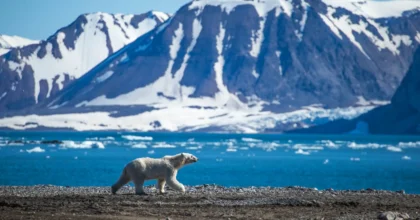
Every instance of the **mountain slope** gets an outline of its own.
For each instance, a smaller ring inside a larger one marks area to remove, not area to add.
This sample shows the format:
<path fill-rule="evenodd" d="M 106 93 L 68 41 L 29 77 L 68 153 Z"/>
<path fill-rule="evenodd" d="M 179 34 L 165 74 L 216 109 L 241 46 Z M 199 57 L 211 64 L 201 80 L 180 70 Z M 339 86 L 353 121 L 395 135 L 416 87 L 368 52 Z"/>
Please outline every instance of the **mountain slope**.
<path fill-rule="evenodd" d="M 338 5 L 333 1 L 307 0 L 268 0 L 264 1 L 226 0 L 198 0 L 189 3 L 179 9 L 171 19 L 114 54 L 59 93 L 37 106 L 43 116 L 19 117 L 0 121 L 0 125 L 21 129 L 37 126 L 46 126 L 45 121 L 49 116 L 56 122 L 47 126 L 85 129 L 124 129 L 186 131 L 217 131 L 224 130 L 244 132 L 281 131 L 292 128 L 309 126 L 333 119 L 355 117 L 378 104 L 383 104 L 390 100 L 411 62 L 413 53 L 420 41 L 420 14 L 418 1 L 408 1 L 390 14 L 371 14 L 369 3 L 355 2 L 350 5 Z M 81 124 L 82 118 L 90 114 L 100 118 L 85 125 Z M 59 124 L 59 118 L 75 118 L 66 124 Z M 136 112 L 129 109 L 140 106 L 150 109 Z M 389 4 L 400 5 L 399 1 L 390 1 L 385 3 L 389 9 Z M 12 125 L 14 120 L 19 120 L 19 126 Z M 51 115 L 60 112 L 70 115 Z M 382 7 L 379 1 L 374 7 Z M 113 109 L 111 113 L 105 109 Z"/>
<path fill-rule="evenodd" d="M 103 13 L 85 14 L 78 17 L 72 24 L 59 30 L 53 35 L 46 40 L 39 43 L 20 48 L 16 48 L 4 55 L 0 57 L 0 94 L 5 94 L 0 101 L 0 111 L 7 111 L 25 108 L 41 101 L 47 98 L 62 89 L 72 81 L 78 78 L 107 57 L 124 46 L 130 43 L 138 37 L 151 30 L 157 25 L 168 19 L 168 14 L 157 12 L 150 12 L 145 14 L 135 15 L 109 14 Z"/>
<path fill-rule="evenodd" d="M 12 49 L 13 48 L 21 47 L 33 44 L 35 44 L 39 43 L 39 41 L 33 40 L 28 39 L 17 36 L 0 35 L 0 56 L 6 53 Z"/>

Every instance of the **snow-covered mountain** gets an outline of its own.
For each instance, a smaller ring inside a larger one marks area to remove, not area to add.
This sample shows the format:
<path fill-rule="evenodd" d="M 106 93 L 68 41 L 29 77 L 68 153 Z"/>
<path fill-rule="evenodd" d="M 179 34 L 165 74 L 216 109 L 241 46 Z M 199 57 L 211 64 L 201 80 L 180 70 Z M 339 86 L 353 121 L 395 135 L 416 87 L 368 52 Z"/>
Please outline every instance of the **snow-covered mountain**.
<path fill-rule="evenodd" d="M 167 21 L 109 57 L 62 91 L 39 105 L 35 115 L 21 116 L 0 120 L 0 126 L 21 129 L 44 127 L 74 128 L 84 130 L 121 129 L 185 131 L 228 131 L 249 132 L 278 131 L 324 123 L 332 119 L 355 117 L 378 105 L 387 103 L 401 81 L 411 62 L 414 51 L 420 42 L 420 1 L 374 1 L 292 0 L 195 0 L 183 6 Z"/>
<path fill-rule="evenodd" d="M 33 40 L 28 39 L 17 36 L 0 35 L 0 56 L 6 53 L 12 49 L 13 48 L 21 47 L 33 44 L 35 44 L 39 43 L 39 41 Z"/>
<path fill-rule="evenodd" d="M 138 15 L 130 15 L 101 13 L 85 14 L 80 16 L 72 23 L 68 26 L 61 29 L 44 41 L 24 47 L 11 49 L 8 53 L 0 57 L 0 94 L 2 94 L 0 100 L 0 111 L 7 111 L 26 108 L 35 104 L 49 97 L 65 87 L 73 80 L 78 78 L 107 57 L 133 41 L 138 37 L 151 30 L 166 20 L 169 16 L 164 13 L 151 11 L 147 13 Z M 7 41 L 10 45 L 14 42 Z"/>

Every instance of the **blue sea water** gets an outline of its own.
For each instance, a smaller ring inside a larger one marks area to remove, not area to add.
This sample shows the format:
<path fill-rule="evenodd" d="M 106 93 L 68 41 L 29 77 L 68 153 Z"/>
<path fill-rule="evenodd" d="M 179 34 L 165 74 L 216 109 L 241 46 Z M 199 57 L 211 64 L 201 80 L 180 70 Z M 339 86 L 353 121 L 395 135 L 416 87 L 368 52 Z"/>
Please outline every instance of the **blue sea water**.
<path fill-rule="evenodd" d="M 388 190 L 404 190 L 408 193 L 420 194 L 420 137 L 402 136 L 310 135 L 258 134 L 218 134 L 196 133 L 139 133 L 117 132 L 0 132 L 0 185 L 25 185 L 48 184 L 67 186 L 110 186 L 118 179 L 125 164 L 138 157 L 160 157 L 185 152 L 191 153 L 199 157 L 199 162 L 183 167 L 178 174 L 178 180 L 185 185 L 216 184 L 227 186 L 270 186 L 274 187 L 297 186 L 340 189 L 363 189 L 370 188 Z M 41 140 L 64 140 L 65 144 L 57 145 L 41 144 Z M 17 140 L 22 140 L 27 143 L 10 143 Z M 155 181 L 149 181 L 145 184 L 155 184 Z"/>

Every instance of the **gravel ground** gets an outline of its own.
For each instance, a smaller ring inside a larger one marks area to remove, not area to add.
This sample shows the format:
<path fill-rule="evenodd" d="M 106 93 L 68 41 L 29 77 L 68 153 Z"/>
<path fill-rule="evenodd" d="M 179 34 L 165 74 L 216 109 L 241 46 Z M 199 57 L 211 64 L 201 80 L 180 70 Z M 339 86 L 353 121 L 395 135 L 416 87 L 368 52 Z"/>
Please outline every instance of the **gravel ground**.
<path fill-rule="evenodd" d="M 245 188 L 228 188 L 215 185 L 187 186 L 185 194 L 168 190 L 165 195 L 158 195 L 153 187 L 146 187 L 147 196 L 135 196 L 133 187 L 125 187 L 120 190 L 117 195 L 111 195 L 109 187 L 69 187 L 47 186 L 29 186 L 25 187 L 15 186 L 0 186 L 0 219 L 321 219 L 377 219 L 380 212 L 391 211 L 406 214 L 413 219 L 420 219 L 420 195 L 410 195 L 403 192 L 378 191 L 369 189 L 358 191 L 347 191 L 321 190 L 298 187 L 274 188 L 269 187 L 257 188 L 253 187 Z"/>

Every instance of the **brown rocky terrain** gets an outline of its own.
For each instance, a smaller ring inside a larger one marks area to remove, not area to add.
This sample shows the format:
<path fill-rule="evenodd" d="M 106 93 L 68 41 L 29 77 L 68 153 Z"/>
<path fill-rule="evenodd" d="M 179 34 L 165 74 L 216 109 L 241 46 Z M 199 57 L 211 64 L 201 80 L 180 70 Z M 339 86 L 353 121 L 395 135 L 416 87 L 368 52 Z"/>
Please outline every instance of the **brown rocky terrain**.
<path fill-rule="evenodd" d="M 184 194 L 168 190 L 167 194 L 159 195 L 154 191 L 154 187 L 146 187 L 147 196 L 134 196 L 134 189 L 130 187 L 125 187 L 116 195 L 111 195 L 108 187 L 68 187 L 46 186 L 14 187 L 4 186 L 0 187 L 0 219 L 322 219 L 379 219 L 393 219 L 395 213 L 382 213 L 386 212 L 395 212 L 400 215 L 401 219 L 407 218 L 416 219 L 420 218 L 420 195 L 412 195 L 401 192 L 379 191 L 370 189 L 357 191 L 350 191 L 320 190 L 297 187 L 275 188 L 268 187 L 258 188 L 229 188 L 213 185 L 205 185 L 201 186 L 186 187 L 188 191 Z"/>

